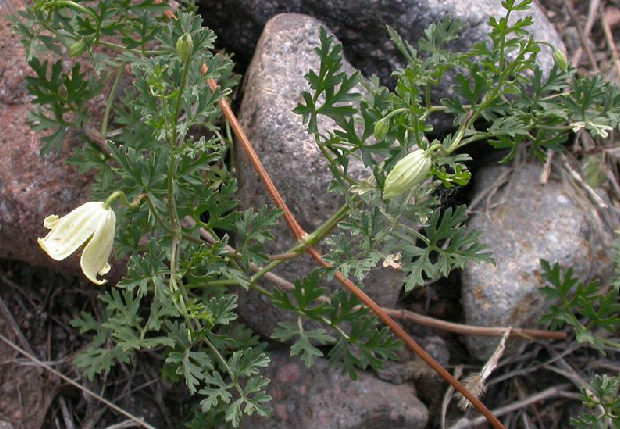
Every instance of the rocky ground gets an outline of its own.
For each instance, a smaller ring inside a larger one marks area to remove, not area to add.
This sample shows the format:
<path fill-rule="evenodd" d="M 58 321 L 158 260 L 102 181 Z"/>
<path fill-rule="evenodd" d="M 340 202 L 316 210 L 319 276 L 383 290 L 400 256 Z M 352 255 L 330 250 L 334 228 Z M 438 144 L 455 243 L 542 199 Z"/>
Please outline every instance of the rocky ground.
<path fill-rule="evenodd" d="M 54 265 L 37 247 L 36 238 L 44 233 L 41 220 L 50 213 L 65 213 L 85 200 L 89 181 L 65 163 L 67 153 L 40 159 L 39 138 L 24 122 L 31 107 L 23 79 L 30 72 L 17 38 L 11 31 L 6 16 L 24 5 L 25 0 L 0 0 L 0 299 L 0 429 L 134 427 L 124 411 L 143 418 L 157 428 L 181 428 L 187 416 L 187 392 L 159 380 L 157 368 L 162 358 L 156 352 L 140 355 L 134 365 L 117 367 L 104 379 L 88 382 L 72 364 L 72 358 L 89 340 L 68 324 L 79 311 L 98 312 L 96 288 L 77 276 L 77 259 Z M 344 43 L 348 69 L 377 74 L 389 85 L 391 70 L 402 63 L 382 30 L 387 23 L 414 42 L 426 24 L 447 15 L 467 21 L 471 27 L 459 42 L 466 44 L 479 39 L 489 14 L 498 12 L 499 0 L 445 1 L 395 0 L 388 9 L 375 1 L 203 0 L 199 10 L 220 38 L 221 47 L 234 53 L 245 81 L 235 100 L 240 120 L 276 183 L 280 183 L 303 227 L 311 231 L 339 205 L 335 201 L 318 198 L 329 179 L 299 117 L 291 112 L 308 68 L 316 66 L 317 31 L 322 21 Z M 465 325 L 530 325 L 543 308 L 536 268 L 540 258 L 559 260 L 584 278 L 609 277 L 612 268 L 606 224 L 614 224 L 618 215 L 600 213 L 581 199 L 566 177 L 572 164 L 558 159 L 546 166 L 517 162 L 510 168 L 478 164 L 475 184 L 445 197 L 446 203 L 473 203 L 470 225 L 482 231 L 497 260 L 497 268 L 478 264 L 402 298 L 400 276 L 378 271 L 367 280 L 369 293 L 383 305 Z M 247 421 L 247 428 L 396 428 L 481 427 L 474 412 L 463 413 L 453 404 L 445 404 L 446 387 L 424 364 L 406 354 L 378 374 L 364 374 L 354 383 L 322 361 L 309 370 L 284 349 L 274 346 L 270 373 L 274 418 Z M 490 383 L 484 402 L 511 428 L 567 427 L 568 418 L 579 411 L 576 395 L 578 382 L 595 371 L 619 372 L 617 354 L 601 358 L 571 342 L 541 343 L 520 340 L 508 342 L 506 354 Z M 614 29 L 620 38 L 620 5 L 614 0 L 539 0 L 535 15 L 535 36 L 567 51 L 569 60 L 583 73 L 601 72 L 606 79 L 620 83 L 620 64 L 614 55 Z M 494 350 L 499 340 L 458 334 L 404 322 L 406 328 L 434 358 L 453 372 L 474 372 Z M 241 294 L 240 315 L 257 333 L 267 336 L 284 316 L 254 294 Z M 239 161 L 242 205 L 249 208 L 265 201 L 243 157 Z M 576 137 L 571 160 L 598 147 L 582 133 Z M 311 260 L 302 260 L 278 273 L 287 278 L 310 270 Z M 599 194 L 614 208 L 620 196 L 612 192 L 617 171 L 611 171 L 610 183 Z M 286 230 L 277 230 L 277 252 L 288 247 Z M 552 61 L 547 51 L 541 58 L 541 66 L 548 69 Z M 308 178 L 290 173 L 306 169 Z M 100 402 L 98 396 L 113 402 L 113 407 Z M 550 173 L 544 187 L 539 178 Z M 80 136 L 68 136 L 70 144 Z M 614 145 L 614 134 L 606 144 Z"/>

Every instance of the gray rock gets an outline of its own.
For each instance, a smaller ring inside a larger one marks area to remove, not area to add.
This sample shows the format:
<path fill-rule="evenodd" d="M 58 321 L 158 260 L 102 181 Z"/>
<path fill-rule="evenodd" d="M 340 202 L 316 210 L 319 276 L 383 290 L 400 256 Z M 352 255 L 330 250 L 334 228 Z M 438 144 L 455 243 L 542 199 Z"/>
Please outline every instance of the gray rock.
<path fill-rule="evenodd" d="M 311 233 L 341 207 L 344 202 L 338 195 L 326 193 L 332 175 L 312 136 L 308 134 L 300 116 L 292 112 L 307 86 L 304 76 L 311 68 L 318 69 L 318 57 L 313 48 L 318 47 L 320 22 L 312 18 L 298 14 L 281 14 L 267 24 L 246 77 L 245 92 L 239 116 L 240 121 L 266 169 L 304 230 Z M 240 294 L 239 308 L 242 316 L 251 327 L 263 335 L 270 335 L 279 320 L 295 321 L 297 316 L 274 308 L 269 299 L 252 292 Z M 392 269 L 382 267 L 372 271 L 365 280 L 366 292 L 382 306 L 392 307 L 395 303 L 404 280 L 404 275 Z M 271 203 L 261 183 L 242 150 L 238 149 L 239 196 L 243 210 L 252 207 L 258 208 Z M 309 273 L 317 266 L 309 256 L 304 255 L 278 267 L 275 272 L 292 281 Z M 275 241 L 269 244 L 267 251 L 272 254 L 283 253 L 294 245 L 294 240 L 283 219 L 274 232 Z M 335 127 L 332 120 L 323 120 L 318 123 L 322 130 Z M 361 174 L 363 165 L 351 162 L 351 174 Z M 326 286 L 332 290 L 340 286 L 333 283 Z M 348 72 L 353 72 L 351 66 L 345 63 Z M 272 288 L 271 284 L 264 282 L 263 287 Z"/>
<path fill-rule="evenodd" d="M 339 368 L 331 367 L 325 359 L 318 359 L 309 370 L 298 357 L 290 358 L 288 349 L 280 347 L 271 353 L 272 361 L 265 374 L 271 381 L 267 391 L 273 398 L 271 404 L 273 411 L 271 418 L 253 417 L 245 421 L 240 428 L 267 429 L 354 429 L 405 428 L 409 429 L 424 428 L 428 420 L 428 410 L 416 396 L 414 387 L 410 385 L 393 385 L 380 380 L 364 372 L 360 372 L 358 380 L 354 381 L 342 374 Z"/>
<path fill-rule="evenodd" d="M 403 63 L 403 58 L 394 48 L 386 30 L 386 25 L 393 27 L 404 39 L 416 46 L 426 27 L 445 18 L 457 19 L 470 25 L 452 46 L 462 49 L 482 40 L 489 30 L 488 21 L 490 16 L 503 16 L 505 12 L 501 5 L 501 0 L 282 0 L 200 0 L 205 24 L 217 33 L 221 43 L 238 55 L 235 59 L 249 61 L 263 27 L 272 17 L 280 13 L 304 13 L 322 21 L 344 44 L 347 57 L 355 67 L 366 75 L 377 74 L 384 83 L 389 81 L 392 71 Z M 563 50 L 563 44 L 560 37 L 535 3 L 528 13 L 534 18 L 534 24 L 531 30 L 536 40 L 544 41 Z M 539 61 L 544 70 L 549 70 L 553 63 L 549 48 L 544 48 Z M 514 14 L 517 18 L 523 16 L 522 12 Z"/>
<path fill-rule="evenodd" d="M 378 371 L 377 376 L 383 380 L 393 384 L 401 384 L 414 378 L 417 384 L 424 381 L 423 379 L 430 379 L 441 392 L 444 388 L 443 384 L 437 382 L 438 378 L 437 374 L 418 356 L 412 354 L 409 350 L 401 349 L 400 358 L 398 361 L 389 361 L 385 362 L 384 369 Z M 435 335 L 422 338 L 415 338 L 416 342 L 434 359 L 444 368 L 449 364 L 450 352 L 446 343 L 441 337 Z M 425 394 L 428 392 L 420 392 Z"/>
<path fill-rule="evenodd" d="M 564 189 L 561 181 L 552 179 L 544 186 L 540 184 L 541 164 L 526 164 L 515 179 L 514 185 L 505 203 L 489 212 L 489 217 L 484 212 L 471 216 L 468 227 L 483 231 L 482 241 L 488 244 L 496 262 L 496 266 L 484 263 L 468 265 L 463 271 L 463 300 L 466 323 L 475 325 L 498 326 L 537 326 L 536 322 L 546 307 L 544 296 L 538 291 L 545 283 L 540 274 L 539 259 L 547 259 L 551 264 L 558 262 L 565 268 L 572 267 L 576 275 L 585 280 L 589 279 L 600 264 L 605 264 L 600 259 L 602 255 L 596 251 L 596 237 L 585 213 Z M 467 337 L 467 346 L 472 354 L 482 360 L 490 356 L 499 340 L 479 337 Z M 475 192 L 479 193 L 492 184 L 506 167 L 489 167 L 480 171 L 477 178 Z"/>

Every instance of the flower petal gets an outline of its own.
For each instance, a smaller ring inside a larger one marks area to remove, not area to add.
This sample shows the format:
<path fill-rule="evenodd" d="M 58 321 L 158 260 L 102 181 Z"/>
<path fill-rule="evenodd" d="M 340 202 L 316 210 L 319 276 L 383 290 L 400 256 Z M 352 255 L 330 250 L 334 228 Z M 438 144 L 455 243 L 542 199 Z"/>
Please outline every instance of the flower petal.
<path fill-rule="evenodd" d="M 44 220 L 44 227 L 50 230 L 53 229 L 57 222 L 58 222 L 59 218 L 57 215 L 49 215 L 51 216 L 47 216 Z"/>
<path fill-rule="evenodd" d="M 59 260 L 63 260 L 76 250 L 93 234 L 105 211 L 102 202 L 88 202 L 77 208 L 65 216 L 59 219 L 51 216 L 45 219 L 45 226 L 51 225 L 52 229 L 44 239 L 39 238 L 38 242 L 40 245 L 52 259 Z"/>
<path fill-rule="evenodd" d="M 104 284 L 107 280 L 97 280 L 97 274 L 103 275 L 107 273 L 110 269 L 108 262 L 112 249 L 115 232 L 115 214 L 113 210 L 107 209 L 103 217 L 99 219 L 100 221 L 96 228 L 93 236 L 84 248 L 80 261 L 81 267 L 86 277 L 94 283 L 100 285 Z"/>

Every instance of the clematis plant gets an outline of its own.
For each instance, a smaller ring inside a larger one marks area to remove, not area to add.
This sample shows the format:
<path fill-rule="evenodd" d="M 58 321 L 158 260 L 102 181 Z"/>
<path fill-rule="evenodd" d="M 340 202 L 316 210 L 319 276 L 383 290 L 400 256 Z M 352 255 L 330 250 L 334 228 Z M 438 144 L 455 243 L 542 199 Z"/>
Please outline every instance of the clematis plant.
<path fill-rule="evenodd" d="M 222 131 L 222 110 L 231 114 L 224 100 L 238 81 L 229 58 L 214 53 L 215 36 L 194 13 L 172 13 L 167 2 L 158 0 L 85 2 L 58 0 L 35 0 L 16 24 L 35 74 L 27 78 L 27 87 L 38 109 L 31 116 L 37 130 L 48 130 L 42 154 L 61 149 L 69 128 L 84 128 L 88 144 L 74 154 L 73 163 L 85 170 L 97 170 L 92 198 L 106 202 L 88 202 L 63 217 L 49 216 L 44 222 L 50 233 L 38 243 L 53 258 L 60 261 L 83 247 L 80 264 L 87 278 L 103 285 L 113 245 L 118 255 L 129 255 L 126 277 L 99 297 L 106 307 L 98 321 L 84 311 L 71 323 L 83 333 L 93 333 L 93 343 L 73 361 L 90 379 L 111 370 L 117 362 L 129 363 L 137 352 L 160 353 L 164 379 L 185 383 L 199 410 L 194 427 L 238 426 L 245 415 L 269 416 L 267 380 L 262 374 L 269 361 L 263 343 L 237 320 L 237 299 L 240 288 L 262 294 L 270 303 L 299 317 L 297 324 L 280 322 L 271 337 L 293 344 L 291 350 L 309 366 L 323 355 L 354 379 L 359 369 L 380 369 L 386 360 L 395 358 L 399 344 L 353 294 L 341 289 L 325 297 L 324 280 L 349 275 L 361 281 L 380 261 L 405 273 L 406 292 L 472 262 L 492 261 L 477 232 L 465 231 L 466 207 L 443 208 L 438 189 L 466 185 L 471 175 L 465 163 L 472 158 L 461 151 L 470 143 L 487 139 L 496 147 L 509 150 L 508 161 L 526 140 L 531 154 L 543 160 L 548 149 L 560 150 L 572 125 L 584 123 L 585 130 L 619 128 L 616 112 L 620 110 L 620 91 L 595 79 L 574 79 L 562 61 L 546 75 L 535 66 L 540 47 L 525 30 L 532 20 L 520 19 L 509 25 L 511 12 L 526 9 L 532 0 L 505 0 L 506 16 L 491 22 L 490 44 L 480 43 L 467 52 L 455 53 L 443 46 L 456 38 L 463 25 L 446 22 L 430 26 L 419 46 L 426 51 L 423 56 L 388 28 L 396 46 L 408 61 L 405 69 L 397 70 L 395 92 L 381 86 L 376 78 L 364 81 L 359 73 L 348 75 L 342 69 L 342 50 L 324 30 L 320 35 L 320 68 L 307 74 L 310 92 L 304 92 L 296 109 L 327 160 L 334 178 L 328 191 L 342 194 L 346 203 L 324 224 L 282 255 L 266 255 L 264 248 L 281 212 L 267 208 L 238 210 L 235 178 L 228 167 L 228 151 L 233 146 L 228 128 Z M 258 282 L 276 267 L 323 241 L 331 248 L 320 269 L 293 284 L 269 278 L 279 288 L 265 288 Z M 433 106 L 431 95 L 449 69 L 456 73 L 456 97 Z M 456 131 L 430 143 L 431 119 L 439 113 L 453 115 Z M 112 82 L 100 131 L 85 107 L 110 86 L 102 83 Z M 68 72 L 62 58 L 51 64 L 48 53 L 90 56 L 93 73 L 76 62 Z M 352 159 L 360 159 L 371 176 L 361 182 L 349 166 Z M 109 207 L 115 197 L 126 203 L 125 195 L 136 202 L 127 209 Z M 320 115 L 333 119 L 335 131 L 319 129 Z M 323 324 L 326 329 L 307 330 L 301 318 Z M 478 118 L 492 122 L 490 129 L 479 129 Z M 355 90 L 362 82 L 368 91 L 364 97 Z M 295 231 L 292 213 L 284 216 Z M 236 249 L 229 246 L 234 233 Z M 229 118 L 233 131 L 239 126 Z"/>

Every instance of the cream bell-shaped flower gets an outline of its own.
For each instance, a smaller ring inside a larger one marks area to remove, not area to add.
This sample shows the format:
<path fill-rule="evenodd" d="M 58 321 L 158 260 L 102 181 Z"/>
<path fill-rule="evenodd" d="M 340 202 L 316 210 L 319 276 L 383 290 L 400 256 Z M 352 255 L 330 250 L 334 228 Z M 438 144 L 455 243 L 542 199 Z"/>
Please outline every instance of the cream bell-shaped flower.
<path fill-rule="evenodd" d="M 87 243 L 82 252 L 80 263 L 83 272 L 88 279 L 94 283 L 100 285 L 104 284 L 107 280 L 97 280 L 97 274 L 104 275 L 111 269 L 108 262 L 112 249 L 115 231 L 115 212 L 103 202 L 87 202 L 61 218 L 56 215 L 47 216 L 44 220 L 44 226 L 50 231 L 45 238 L 39 238 L 38 243 L 53 260 L 63 260 L 73 253 L 85 243 Z"/>

